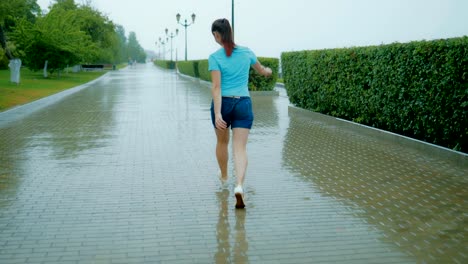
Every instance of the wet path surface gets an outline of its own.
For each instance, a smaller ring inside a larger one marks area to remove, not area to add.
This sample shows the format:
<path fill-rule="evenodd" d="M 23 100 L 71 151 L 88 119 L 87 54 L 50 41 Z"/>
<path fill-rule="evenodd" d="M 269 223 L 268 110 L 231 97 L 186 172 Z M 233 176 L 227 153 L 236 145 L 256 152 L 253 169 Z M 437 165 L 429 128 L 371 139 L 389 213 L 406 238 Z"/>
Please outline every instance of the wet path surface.
<path fill-rule="evenodd" d="M 0 263 L 468 263 L 468 257 L 468 175 L 468 168 L 432 158 L 416 150 L 393 144 L 296 113 L 288 113 L 288 99 L 283 96 L 253 96 L 255 121 L 248 144 L 249 164 L 246 180 L 246 210 L 234 210 L 233 178 L 223 185 L 217 178 L 217 165 L 214 154 L 215 138 L 209 117 L 210 91 L 205 84 L 147 65 L 110 73 L 90 86 L 21 118 L 12 111 L 0 114 Z"/>

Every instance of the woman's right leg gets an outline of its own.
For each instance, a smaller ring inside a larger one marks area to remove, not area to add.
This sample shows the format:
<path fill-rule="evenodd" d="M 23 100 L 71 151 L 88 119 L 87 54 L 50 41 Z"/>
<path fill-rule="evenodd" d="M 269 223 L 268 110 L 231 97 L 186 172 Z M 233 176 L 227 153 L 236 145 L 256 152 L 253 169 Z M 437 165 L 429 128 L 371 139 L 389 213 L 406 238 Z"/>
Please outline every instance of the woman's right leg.
<path fill-rule="evenodd" d="M 248 161 L 246 147 L 247 142 L 250 130 L 245 128 L 233 128 L 233 143 L 234 162 L 234 166 L 236 174 L 237 180 L 236 178 L 237 186 L 242 186 L 244 182 Z"/>
<path fill-rule="evenodd" d="M 223 130 L 219 129 L 215 129 L 216 135 L 217 136 L 216 155 L 218 163 L 221 173 L 221 178 L 225 180 L 227 179 L 228 175 L 228 161 L 229 159 L 228 148 L 230 136 L 229 128 Z"/>

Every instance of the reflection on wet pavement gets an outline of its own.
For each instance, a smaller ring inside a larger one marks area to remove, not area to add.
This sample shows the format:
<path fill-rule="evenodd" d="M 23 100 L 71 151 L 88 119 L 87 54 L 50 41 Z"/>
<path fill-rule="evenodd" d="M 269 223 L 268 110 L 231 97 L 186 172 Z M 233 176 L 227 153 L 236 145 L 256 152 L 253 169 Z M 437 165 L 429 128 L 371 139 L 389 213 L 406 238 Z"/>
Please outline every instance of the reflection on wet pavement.
<path fill-rule="evenodd" d="M 0 263 L 440 263 L 464 263 L 468 262 L 467 245 L 467 168 L 428 156 L 421 151 L 398 145 L 288 110 L 289 103 L 286 96 L 252 95 L 255 118 L 248 145 L 249 165 L 245 184 L 247 206 L 245 210 L 234 210 L 233 176 L 223 185 L 216 176 L 217 166 L 214 154 L 215 138 L 209 115 L 211 96 L 207 83 L 180 76 L 171 71 L 162 70 L 148 64 L 110 73 L 88 87 L 20 118 L 12 112 L 0 114 Z"/>
<path fill-rule="evenodd" d="M 231 196 L 230 191 L 224 188 L 216 193 L 220 205 L 219 215 L 216 232 L 218 248 L 214 260 L 215 263 L 249 263 L 248 256 L 248 242 L 246 238 L 245 223 L 246 214 L 247 214 L 246 210 L 233 210 L 229 205 L 228 201 Z M 235 221 L 235 226 L 231 229 L 230 221 Z M 230 218 L 230 214 L 234 215 L 235 219 Z M 231 230 L 235 233 L 231 235 Z"/>

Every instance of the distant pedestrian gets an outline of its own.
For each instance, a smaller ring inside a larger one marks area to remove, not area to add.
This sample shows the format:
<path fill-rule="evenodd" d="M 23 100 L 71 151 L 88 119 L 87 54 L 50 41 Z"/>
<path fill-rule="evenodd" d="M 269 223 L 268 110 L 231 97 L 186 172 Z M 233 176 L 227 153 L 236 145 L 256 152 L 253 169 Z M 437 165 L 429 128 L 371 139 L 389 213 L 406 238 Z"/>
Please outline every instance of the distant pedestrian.
<path fill-rule="evenodd" d="M 213 99 L 211 109 L 211 116 L 217 138 L 216 155 L 221 174 L 221 179 L 226 180 L 228 176 L 227 170 L 228 164 L 228 146 L 230 138 L 229 126 L 233 132 L 233 143 L 234 169 L 237 179 L 237 183 L 234 191 L 236 199 L 236 208 L 244 208 L 245 206 L 243 185 L 248 162 L 246 148 L 249 133 L 252 126 L 254 117 L 252 110 L 252 105 L 248 88 L 249 70 L 251 66 L 260 74 L 264 76 L 269 76 L 273 73 L 270 68 L 262 66 L 255 55 L 249 48 L 236 45 L 234 41 L 231 27 L 228 19 L 219 19 L 213 22 L 211 30 L 216 42 L 223 47 L 209 56 L 209 69 L 211 73 L 212 81 L 212 95 Z"/>

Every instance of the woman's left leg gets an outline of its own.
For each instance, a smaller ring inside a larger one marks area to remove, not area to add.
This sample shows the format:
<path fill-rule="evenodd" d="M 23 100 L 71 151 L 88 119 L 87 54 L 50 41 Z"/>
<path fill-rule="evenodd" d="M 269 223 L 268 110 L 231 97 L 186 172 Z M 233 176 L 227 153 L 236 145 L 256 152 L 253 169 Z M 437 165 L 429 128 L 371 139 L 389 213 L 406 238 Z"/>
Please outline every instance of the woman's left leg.
<path fill-rule="evenodd" d="M 229 129 L 219 130 L 221 129 L 215 129 L 216 134 L 217 138 L 216 151 L 216 156 L 220 170 L 221 174 L 220 176 L 222 180 L 226 180 L 228 177 L 228 171 L 227 173 L 229 155 L 228 152 L 229 137 L 230 137 Z"/>

